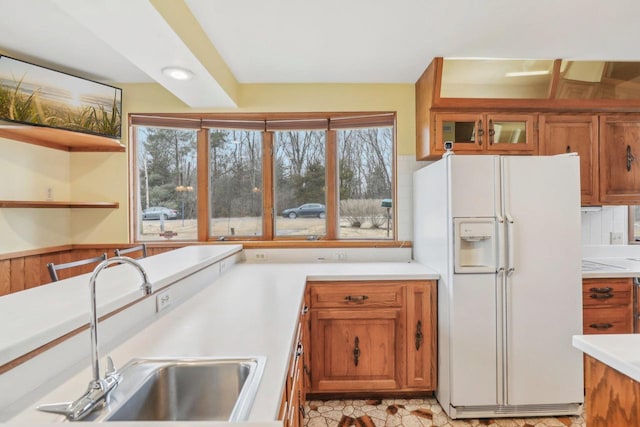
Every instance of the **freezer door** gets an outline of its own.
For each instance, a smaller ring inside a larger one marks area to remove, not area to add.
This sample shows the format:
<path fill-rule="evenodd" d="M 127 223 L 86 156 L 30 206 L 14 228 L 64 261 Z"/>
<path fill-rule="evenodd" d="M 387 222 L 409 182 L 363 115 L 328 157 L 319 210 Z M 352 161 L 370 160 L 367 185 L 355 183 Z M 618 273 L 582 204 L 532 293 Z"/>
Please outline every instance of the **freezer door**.
<path fill-rule="evenodd" d="M 502 157 L 502 177 L 504 213 L 507 226 L 507 280 L 505 288 L 504 324 L 506 389 L 505 394 L 506 403 L 510 405 L 566 403 L 583 401 L 583 379 L 582 354 L 571 345 L 572 335 L 581 334 L 582 323 L 581 304 L 581 254 L 579 160 L 577 156 L 547 156 L 543 157 Z"/>
<path fill-rule="evenodd" d="M 498 156 L 483 155 L 455 156 L 451 158 L 451 193 L 452 217 L 494 217 L 500 209 L 499 184 L 499 169 Z"/>
<path fill-rule="evenodd" d="M 496 339 L 497 330 L 496 319 L 496 274 L 455 274 L 450 289 L 451 295 L 450 316 L 451 322 L 449 331 L 451 386 L 451 406 L 497 405 L 497 385 L 499 378 Z"/>

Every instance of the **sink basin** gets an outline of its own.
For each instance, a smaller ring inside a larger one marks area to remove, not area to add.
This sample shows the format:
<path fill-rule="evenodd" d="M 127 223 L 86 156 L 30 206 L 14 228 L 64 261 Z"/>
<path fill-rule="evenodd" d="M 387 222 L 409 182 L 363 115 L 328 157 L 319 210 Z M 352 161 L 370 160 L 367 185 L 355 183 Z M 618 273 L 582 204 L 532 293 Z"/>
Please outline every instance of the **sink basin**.
<path fill-rule="evenodd" d="M 101 411 L 97 412 L 93 421 L 242 421 L 247 419 L 258 387 L 266 359 L 262 357 L 241 359 L 134 359 L 122 368 L 122 381 L 111 395 L 110 403 Z"/>

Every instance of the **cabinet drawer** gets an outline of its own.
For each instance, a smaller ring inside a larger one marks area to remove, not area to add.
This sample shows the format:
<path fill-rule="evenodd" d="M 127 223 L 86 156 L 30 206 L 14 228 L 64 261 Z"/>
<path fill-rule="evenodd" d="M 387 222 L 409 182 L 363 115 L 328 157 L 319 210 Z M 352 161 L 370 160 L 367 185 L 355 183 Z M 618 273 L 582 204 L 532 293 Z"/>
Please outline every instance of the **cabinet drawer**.
<path fill-rule="evenodd" d="M 632 279 L 612 279 L 608 280 L 596 279 L 585 279 L 583 282 L 583 307 L 590 307 L 620 305 L 630 305 L 632 302 Z"/>
<path fill-rule="evenodd" d="M 583 334 L 603 334 L 626 333 L 632 333 L 632 314 L 629 306 L 621 306 L 613 308 L 593 308 L 585 309 L 583 313 Z"/>
<path fill-rule="evenodd" d="M 368 307 L 401 307 L 404 302 L 404 288 L 402 284 L 389 282 L 370 284 L 347 282 L 349 283 L 315 284 L 311 285 L 311 306 L 313 309 L 320 308 L 345 308 Z"/>

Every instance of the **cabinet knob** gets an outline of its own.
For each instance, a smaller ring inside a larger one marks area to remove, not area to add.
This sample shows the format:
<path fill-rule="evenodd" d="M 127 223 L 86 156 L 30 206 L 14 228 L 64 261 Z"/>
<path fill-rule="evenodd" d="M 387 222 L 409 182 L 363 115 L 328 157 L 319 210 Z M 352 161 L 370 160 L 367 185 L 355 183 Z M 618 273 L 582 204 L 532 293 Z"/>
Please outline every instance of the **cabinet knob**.
<path fill-rule="evenodd" d="M 610 323 L 594 323 L 589 325 L 589 327 L 596 329 L 608 329 L 614 326 Z"/>
<path fill-rule="evenodd" d="M 597 293 L 595 293 L 590 295 L 590 298 L 597 299 L 608 299 L 613 297 L 614 295 L 609 293 L 605 294 Z"/>
<path fill-rule="evenodd" d="M 354 348 L 353 353 L 354 359 L 354 363 L 356 367 L 358 366 L 360 355 L 359 341 L 359 337 L 357 336 L 356 335 L 354 342 Z"/>
<path fill-rule="evenodd" d="M 482 127 L 482 120 L 479 120 L 478 123 L 477 133 L 478 137 L 478 145 L 481 146 L 482 146 L 482 138 L 484 134 L 484 130 Z"/>
<path fill-rule="evenodd" d="M 567 145 L 566 149 L 566 153 L 570 153 L 571 152 L 571 148 L 570 145 Z"/>
<path fill-rule="evenodd" d="M 626 153 L 627 159 L 626 167 L 627 171 L 631 171 L 632 162 L 636 159 L 635 158 L 632 153 L 630 145 L 627 145 Z"/>
<path fill-rule="evenodd" d="M 590 288 L 590 292 L 601 293 L 608 293 L 612 291 L 614 289 L 610 287 L 599 288 L 593 287 L 594 288 Z"/>
<path fill-rule="evenodd" d="M 415 342 L 415 343 L 416 350 L 419 350 L 424 338 L 423 336 L 422 329 L 422 324 L 420 320 L 419 319 L 416 325 Z"/>
<path fill-rule="evenodd" d="M 366 296 L 368 295 L 354 296 L 349 295 L 344 298 L 345 301 L 350 302 L 358 303 L 362 303 L 370 297 Z"/>

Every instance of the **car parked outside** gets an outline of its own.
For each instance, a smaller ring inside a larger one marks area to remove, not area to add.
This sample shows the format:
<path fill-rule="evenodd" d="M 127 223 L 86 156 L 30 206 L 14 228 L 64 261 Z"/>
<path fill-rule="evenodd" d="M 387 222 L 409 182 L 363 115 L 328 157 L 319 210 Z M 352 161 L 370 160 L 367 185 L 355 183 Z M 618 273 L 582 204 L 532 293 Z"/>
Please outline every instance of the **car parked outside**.
<path fill-rule="evenodd" d="M 298 217 L 312 217 L 325 218 L 326 214 L 326 209 L 325 205 L 316 203 L 307 203 L 295 208 L 284 209 L 281 214 L 283 217 L 288 218 L 294 219 Z"/>
<path fill-rule="evenodd" d="M 150 207 L 143 210 L 142 213 L 142 220 L 158 220 L 162 218 L 166 220 L 167 219 L 174 219 L 178 218 L 178 211 L 164 207 Z"/>

